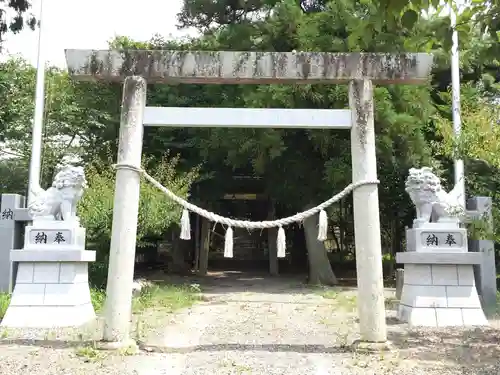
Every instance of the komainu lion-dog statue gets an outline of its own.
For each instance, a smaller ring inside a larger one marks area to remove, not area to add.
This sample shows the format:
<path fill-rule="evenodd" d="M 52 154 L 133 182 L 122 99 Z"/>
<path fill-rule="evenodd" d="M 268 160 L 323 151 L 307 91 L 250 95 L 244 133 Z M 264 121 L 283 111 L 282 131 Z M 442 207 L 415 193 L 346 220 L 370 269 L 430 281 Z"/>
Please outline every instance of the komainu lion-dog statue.
<path fill-rule="evenodd" d="M 34 220 L 43 220 L 74 221 L 79 222 L 79 218 L 76 214 L 77 205 L 82 196 L 87 184 L 83 167 L 78 167 L 67 165 L 62 168 L 56 175 L 51 187 L 46 190 L 39 187 L 31 191 L 34 197 L 33 201 L 28 206 L 28 212 Z"/>
<path fill-rule="evenodd" d="M 460 222 L 460 217 L 465 213 L 460 202 L 464 194 L 460 189 L 458 184 L 448 193 L 442 188 L 440 179 L 432 172 L 432 168 L 428 167 L 424 167 L 419 169 L 413 167 L 409 171 L 409 175 L 406 181 L 406 191 L 409 195 L 416 208 L 417 213 L 415 221 L 415 224 L 423 224 L 431 222 Z"/>

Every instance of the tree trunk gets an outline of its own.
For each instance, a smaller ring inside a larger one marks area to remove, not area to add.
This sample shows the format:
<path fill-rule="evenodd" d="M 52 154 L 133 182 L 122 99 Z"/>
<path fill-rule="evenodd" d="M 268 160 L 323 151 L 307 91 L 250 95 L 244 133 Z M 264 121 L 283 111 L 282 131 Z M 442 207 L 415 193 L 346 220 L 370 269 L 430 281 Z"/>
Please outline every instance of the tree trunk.
<path fill-rule="evenodd" d="M 208 259 L 210 240 L 210 225 L 209 227 L 210 222 L 206 219 L 202 218 L 200 242 L 199 266 L 198 273 L 199 275 L 204 276 L 208 273 Z"/>
<path fill-rule="evenodd" d="M 392 234 L 391 253 L 392 259 L 390 263 L 388 271 L 389 277 L 393 277 L 394 273 L 395 261 L 395 256 L 397 252 L 401 251 L 402 233 L 400 221 L 399 217 L 396 214 L 395 216 L 393 216 L 397 219 L 392 221 Z"/>
<path fill-rule="evenodd" d="M 278 232 L 276 228 L 267 228 L 268 239 L 269 261 L 269 271 L 271 276 L 278 276 L 279 272 L 278 264 L 277 251 L 277 234 Z M 268 220 L 275 220 L 275 208 L 274 203 L 271 199 L 269 202 Z"/>
<path fill-rule="evenodd" d="M 330 264 L 324 244 L 317 240 L 318 230 L 318 215 L 314 215 L 303 222 L 304 227 L 307 251 L 308 252 L 309 268 L 309 283 L 313 284 L 330 285 L 336 285 L 338 282 L 334 274 Z"/>
<path fill-rule="evenodd" d="M 344 250 L 344 237 L 345 233 L 344 216 L 344 210 L 342 202 L 340 199 L 339 204 L 339 225 L 340 243 L 340 247 L 339 251 L 343 252 Z"/>
<path fill-rule="evenodd" d="M 337 251 L 342 251 L 342 249 L 339 241 L 336 234 L 335 233 L 335 227 L 331 233 L 333 237 L 333 241 L 334 240 Z"/>
<path fill-rule="evenodd" d="M 193 267 L 195 272 L 198 272 L 199 268 L 199 261 L 201 244 L 200 237 L 200 216 L 196 214 L 195 229 L 195 248 L 194 263 Z"/>
<path fill-rule="evenodd" d="M 178 233 L 172 231 L 172 263 L 170 264 L 169 271 L 175 274 L 181 274 L 183 275 L 189 273 L 190 267 L 186 262 L 185 257 L 186 251 L 186 247 L 190 244 L 186 241 L 182 240 L 178 237 Z"/>

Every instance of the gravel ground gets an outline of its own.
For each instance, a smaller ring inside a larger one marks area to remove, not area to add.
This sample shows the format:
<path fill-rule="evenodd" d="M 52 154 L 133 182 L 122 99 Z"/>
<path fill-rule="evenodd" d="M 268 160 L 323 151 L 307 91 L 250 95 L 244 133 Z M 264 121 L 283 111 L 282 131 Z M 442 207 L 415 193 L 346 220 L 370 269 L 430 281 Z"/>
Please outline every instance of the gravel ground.
<path fill-rule="evenodd" d="M 319 291 L 302 287 L 295 280 L 279 279 L 246 279 L 231 277 L 214 282 L 201 282 L 207 301 L 174 315 L 151 313 L 133 324 L 139 328 L 135 334 L 140 338 L 142 351 L 137 354 L 126 352 L 112 354 L 100 352 L 87 345 L 99 337 L 99 323 L 94 323 L 80 331 L 40 332 L 11 331 L 2 333 L 0 344 L 0 374 L 19 375 L 23 374 L 38 375 L 116 374 L 125 375 L 171 375 L 316 374 L 320 375 L 415 374 L 443 375 L 450 374 L 500 374 L 500 326 L 497 321 L 492 321 L 492 327 L 487 329 L 408 330 L 406 326 L 397 322 L 394 317 L 395 312 L 388 307 L 388 332 L 393 350 L 370 355 L 351 352 L 349 344 L 357 338 L 356 291 L 351 289 Z M 387 296 L 392 297 L 394 292 L 388 289 Z"/>

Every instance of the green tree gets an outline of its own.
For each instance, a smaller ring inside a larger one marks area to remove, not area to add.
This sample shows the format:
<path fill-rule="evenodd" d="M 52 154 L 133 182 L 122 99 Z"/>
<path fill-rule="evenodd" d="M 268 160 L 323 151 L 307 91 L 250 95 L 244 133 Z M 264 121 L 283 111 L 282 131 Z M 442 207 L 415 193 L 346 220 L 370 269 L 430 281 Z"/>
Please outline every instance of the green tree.
<path fill-rule="evenodd" d="M 106 158 L 109 150 L 116 150 L 116 140 L 119 122 L 118 118 L 120 102 L 120 87 L 101 84 L 71 81 L 67 73 L 55 68 L 49 68 L 46 75 L 45 106 L 43 123 L 42 186 L 50 183 L 57 165 L 67 156 L 79 157 L 85 162 L 97 158 Z M 21 59 L 14 58 L 0 64 L 0 95 L 2 99 L 0 106 L 0 136 L 4 142 L 0 150 L 2 156 L 12 157 L 8 165 L 19 164 L 27 167 L 31 151 L 31 127 L 34 111 L 34 99 L 36 69 Z M 26 186 L 27 171 L 24 171 L 21 183 Z M 9 186 L 12 190 L 19 191 L 20 187 Z"/>
<path fill-rule="evenodd" d="M 68 158 L 76 158 L 85 165 L 90 187 L 85 194 L 80 206 L 80 214 L 87 231 L 89 245 L 98 250 L 101 261 L 106 258 L 109 246 L 114 195 L 114 171 L 111 166 L 116 158 L 121 94 L 120 85 L 107 85 L 96 83 L 80 83 L 72 81 L 65 72 L 52 68 L 47 71 L 43 140 L 43 172 L 42 187 L 47 187 L 51 182 L 57 167 Z M 26 193 L 28 165 L 31 149 L 31 123 L 34 110 L 33 95 L 35 88 L 35 70 L 21 59 L 11 59 L 0 65 L 0 94 L 3 99 L 0 105 L 0 121 L 4 142 L 0 150 L 3 157 L 0 161 L 0 176 L 3 176 L 2 193 Z M 149 183 L 143 182 L 141 192 L 138 232 L 138 244 L 140 249 L 155 245 L 180 219 L 180 208 Z M 180 196 L 186 197 L 192 184 L 198 176 L 198 169 L 195 164 L 185 168 L 177 168 L 180 160 L 177 156 L 168 157 L 164 147 L 160 152 L 156 152 L 144 158 L 144 165 L 156 179 Z M 105 277 L 106 267 L 104 262 L 93 266 L 94 281 L 101 285 L 104 281 L 94 278 L 96 269 Z M 150 139 L 146 130 L 146 140 Z"/>
<path fill-rule="evenodd" d="M 449 18 L 437 12 L 427 12 L 430 6 L 437 8 L 436 2 L 420 1 L 371 0 L 357 1 L 340 0 L 320 2 L 320 12 L 304 13 L 295 0 L 257 0 L 245 3 L 226 1 L 185 0 L 179 19 L 182 26 L 193 26 L 203 32 L 200 37 L 178 42 L 155 37 L 145 44 L 120 36 L 110 46 L 119 49 L 134 48 L 190 50 L 250 50 L 281 51 L 300 50 L 342 52 L 360 51 L 379 52 L 431 52 L 437 57 L 432 82 L 421 87 L 405 86 L 376 87 L 375 92 L 378 171 L 380 180 L 380 204 L 383 247 L 388 254 L 402 250 L 404 226 L 410 224 L 414 209 L 404 191 L 404 183 L 409 167 L 431 164 L 445 171 L 452 155 L 435 146 L 443 142 L 444 135 L 435 131 L 442 121 L 451 121 L 450 101 L 444 94 L 450 86 L 449 56 L 451 33 Z M 194 186 L 204 192 L 195 198 L 195 203 L 217 211 L 216 199 L 235 186 L 232 175 L 243 174 L 257 177 L 275 205 L 278 216 L 286 216 L 318 203 L 345 187 L 351 180 L 349 132 L 231 129 L 146 128 L 144 139 L 144 153 L 149 156 L 149 170 L 156 162 L 161 165 L 165 150 L 178 157 L 174 169 L 182 176 L 202 164 Z M 95 161 L 109 164 L 108 153 L 115 159 L 120 95 L 120 86 L 73 82 L 62 72 L 51 70 L 47 92 L 46 139 L 51 148 L 45 154 L 54 166 L 63 154 L 70 151 L 91 162 L 107 178 L 90 177 L 93 184 L 106 186 L 111 195 L 99 202 L 108 208 L 112 195 L 112 174 Z M 149 85 L 147 105 L 195 107 L 224 107 L 345 108 L 348 103 L 346 86 L 294 85 Z M 496 96 L 495 87 L 498 77 L 498 56 L 491 52 L 496 39 L 483 29 L 479 20 L 484 15 L 472 4 L 459 18 L 462 80 L 482 89 L 480 96 L 490 100 Z M 12 151 L 26 156 L 34 88 L 34 69 L 13 64 L 0 71 L 0 92 L 6 101 L 0 104 L 0 122 L 9 125 L 3 134 Z M 331 208 L 332 234 L 343 249 L 353 252 L 352 202 L 349 198 Z M 311 262 L 310 281 L 331 284 L 335 279 L 328 262 Z M 308 254 L 325 255 L 325 248 L 315 240 L 316 230 L 314 220 L 304 225 Z M 109 230 L 109 208 L 106 215 L 87 214 L 102 221 L 102 226 L 89 222 L 96 230 Z M 482 178 L 477 184 L 491 187 L 494 179 Z M 61 146 L 54 141 L 64 135 L 65 143 Z M 298 242 L 293 251 L 304 253 Z M 73 136 L 78 142 L 67 146 Z M 154 209 L 156 219 L 162 211 Z M 141 227 L 140 233 L 152 233 Z"/>
<path fill-rule="evenodd" d="M 112 160 L 105 162 L 98 160 L 95 163 L 88 165 L 86 171 L 89 187 L 80 203 L 79 212 L 83 225 L 87 230 L 88 241 L 99 252 L 101 257 L 106 256 L 109 249 L 113 211 L 115 184 L 115 171 L 112 167 Z M 140 204 L 139 208 L 137 241 L 139 247 L 145 247 L 163 238 L 167 229 L 180 222 L 181 208 L 171 200 L 167 198 L 165 194 L 146 181 L 141 184 Z M 179 161 L 178 157 L 169 157 L 167 153 L 160 161 L 148 157 L 143 164 L 151 170 L 151 176 L 167 187 L 177 195 L 186 198 L 189 192 L 189 188 L 197 176 L 197 168 L 185 174 L 176 172 L 176 167 Z"/>
<path fill-rule="evenodd" d="M 298 50 L 344 52 L 356 51 L 379 52 L 433 52 L 437 62 L 432 82 L 422 87 L 389 86 L 375 88 L 377 152 L 380 180 L 380 202 L 383 246 L 390 253 L 402 250 L 404 226 L 410 224 L 414 210 L 404 191 L 404 183 L 409 167 L 430 164 L 439 169 L 447 165 L 449 158 L 439 153 L 436 159 L 431 145 L 439 140 L 435 132 L 435 117 L 451 118 L 450 104 L 439 94 L 450 86 L 450 62 L 451 30 L 448 15 L 442 16 L 439 1 L 400 1 L 387 0 L 353 1 L 341 0 L 316 2 L 318 12 L 304 13 L 296 0 L 283 1 L 261 0 L 244 3 L 228 1 L 185 0 L 179 18 L 182 27 L 194 27 L 202 32 L 201 37 L 179 43 L 156 38 L 147 44 L 136 43 L 126 38 L 119 40 L 114 47 L 204 50 L 250 50 L 283 51 Z M 276 204 L 280 216 L 291 214 L 318 203 L 350 182 L 349 134 L 340 132 L 231 129 L 162 129 L 151 130 L 145 141 L 145 149 L 157 156 L 165 147 L 181 152 L 182 163 L 203 163 L 202 173 L 204 198 L 199 204 L 210 205 L 213 197 L 219 196 L 229 187 L 231 174 L 246 173 L 261 178 L 266 192 Z M 321 108 L 346 108 L 347 92 L 345 86 L 298 86 L 266 85 L 260 86 L 180 85 L 176 86 L 152 86 L 149 99 L 150 105 L 250 107 Z M 479 26 L 480 9 L 471 4 L 459 17 L 457 28 L 460 36 L 463 80 L 476 82 L 494 74 L 498 64 L 490 48 L 496 41 Z M 341 225 L 340 236 L 348 249 L 352 249 L 352 202 L 348 199 L 332 208 L 329 215 L 337 228 Z M 310 276 L 312 280 L 329 283 L 333 280 L 331 272 L 322 272 L 319 265 L 321 277 Z M 315 229 L 314 224 L 305 226 L 311 239 Z M 325 250 L 319 248 L 311 251 L 320 252 Z"/>
<path fill-rule="evenodd" d="M 377 144 L 377 154 L 381 183 L 380 190 L 383 246 L 392 253 L 402 250 L 404 226 L 410 224 L 414 209 L 403 190 L 408 168 L 413 166 L 432 165 L 441 169 L 441 163 L 448 160 L 434 159 L 433 150 L 430 146 L 436 137 L 434 120 L 438 113 L 451 119 L 450 103 L 446 103 L 439 94 L 450 86 L 450 62 L 451 30 L 449 17 L 441 15 L 442 7 L 438 1 L 318 1 L 315 5 L 317 12 L 304 13 L 295 1 L 271 2 L 262 1 L 253 3 L 254 8 L 239 9 L 239 17 L 221 17 L 220 9 L 236 11 L 221 0 L 206 4 L 202 1 L 186 0 L 179 20 L 191 19 L 189 26 L 196 27 L 205 34 L 194 43 L 209 49 L 288 51 L 292 50 L 346 52 L 354 51 L 375 52 L 431 52 L 437 57 L 433 81 L 426 87 L 387 86 L 375 89 Z M 348 134 L 305 131 L 259 130 L 229 130 L 213 129 L 208 133 L 195 139 L 203 153 L 211 159 L 235 168 L 250 168 L 266 182 L 266 190 L 277 202 L 285 206 L 285 213 L 293 213 L 319 201 L 350 182 L 350 159 L 347 151 L 350 145 Z M 201 91 L 221 99 L 210 105 L 257 107 L 314 108 L 345 108 L 347 104 L 346 87 L 294 86 L 269 85 L 256 87 L 210 87 Z M 473 4 L 460 14 L 457 26 L 461 43 L 463 80 L 476 82 L 491 74 L 498 70 L 498 62 L 490 47 L 498 41 L 478 26 L 480 15 L 479 8 Z M 345 205 L 331 208 L 330 216 L 337 217 L 350 212 L 349 199 Z M 345 235 L 353 231 L 347 227 Z"/>
<path fill-rule="evenodd" d="M 203 147 L 209 147 L 211 157 L 217 156 L 235 167 L 242 167 L 250 162 L 254 172 L 265 179 L 268 193 L 286 207 L 285 213 L 293 213 L 315 204 L 341 189 L 350 182 L 349 134 L 340 132 L 267 130 L 263 131 L 213 129 L 209 139 L 203 139 Z M 392 52 L 418 49 L 418 36 L 424 26 L 405 28 L 398 34 L 384 30 L 371 30 L 370 37 L 356 33 L 365 27 L 369 27 L 373 19 L 383 19 L 376 2 L 362 2 L 337 1 L 326 3 L 322 12 L 305 15 L 294 2 L 284 2 L 275 6 L 272 13 L 254 21 L 250 27 L 246 21 L 221 27 L 213 32 L 218 42 L 217 49 L 240 49 L 237 41 L 242 40 L 244 44 L 255 41 L 251 49 L 289 51 L 293 49 L 304 50 L 341 52 L 358 51 Z M 383 221 L 385 232 L 401 234 L 411 208 L 404 193 L 404 180 L 409 167 L 419 163 L 427 163 L 430 157 L 430 150 L 425 142 L 424 131 L 434 110 L 430 96 L 430 86 L 424 87 L 393 87 L 377 88 L 375 93 L 377 106 L 377 145 L 381 178 L 390 177 L 392 183 L 381 185 L 382 216 L 394 218 L 394 221 Z M 239 88 L 239 94 L 231 97 L 243 97 L 243 106 L 254 107 L 317 108 L 345 108 L 347 104 L 347 91 L 345 86 L 292 86 L 270 85 L 256 88 L 252 87 Z M 331 277 L 320 277 L 319 282 L 330 283 Z M 386 242 L 385 246 L 391 246 L 391 235 L 385 235 Z M 337 217 L 338 207 L 334 207 L 330 216 Z M 316 231 L 313 225 L 306 227 L 306 231 Z M 307 248 L 309 252 L 325 250 Z M 408 210 L 401 210 L 402 201 Z M 345 204 L 351 205 L 350 198 Z M 423 99 L 416 102 L 415 97 Z M 401 239 L 399 234 L 398 247 Z"/>
<path fill-rule="evenodd" d="M 449 118 L 440 116 L 436 121 L 436 131 L 441 140 L 436 145 L 437 153 L 451 159 L 463 159 L 466 167 L 466 184 L 470 195 L 490 196 L 493 201 L 493 211 L 494 222 L 500 221 L 500 142 L 500 130 L 499 126 L 500 114 L 500 103 L 496 100 L 491 98 L 491 88 L 496 87 L 497 96 L 500 85 L 496 84 L 491 87 L 489 92 L 484 92 L 484 85 L 473 85 L 469 83 L 462 86 L 461 120 L 461 132 L 458 137 L 453 130 L 453 123 Z M 471 230 L 479 229 L 477 235 L 491 237 L 497 241 L 500 237 L 500 230 L 496 224 L 493 231 L 484 232 L 484 223 L 474 221 Z M 443 100 L 451 103 L 451 93 L 444 93 Z"/>
<path fill-rule="evenodd" d="M 26 26 L 33 30 L 35 29 L 36 23 L 36 19 L 32 14 L 28 14 L 28 12 L 31 7 L 31 2 L 27 0 L 9 0 L 6 5 L 6 0 L 2 0 L 0 3 L 0 49 L 1 51 L 2 42 L 6 33 L 10 31 L 16 33 L 22 30 Z"/>

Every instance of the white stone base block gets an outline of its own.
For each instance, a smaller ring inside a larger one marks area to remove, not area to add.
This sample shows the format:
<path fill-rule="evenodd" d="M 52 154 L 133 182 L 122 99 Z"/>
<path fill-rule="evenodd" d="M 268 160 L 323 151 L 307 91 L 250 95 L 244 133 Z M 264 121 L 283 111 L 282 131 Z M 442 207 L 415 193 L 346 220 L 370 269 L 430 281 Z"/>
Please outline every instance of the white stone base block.
<path fill-rule="evenodd" d="M 95 312 L 92 303 L 76 306 L 10 306 L 4 318 L 1 323 L 1 327 L 18 328 L 30 328 L 51 329 L 69 327 L 79 327 L 95 319 Z"/>
<path fill-rule="evenodd" d="M 421 308 L 411 307 L 400 304 L 398 314 L 398 319 L 409 324 L 409 326 L 418 327 L 458 327 L 487 326 L 488 322 L 482 310 L 483 309 L 437 308 Z"/>
<path fill-rule="evenodd" d="M 70 251 L 65 252 L 67 257 L 69 252 L 76 261 L 25 261 L 19 263 L 15 286 L 9 307 L 0 325 L 4 327 L 51 328 L 74 327 L 80 326 L 92 320 L 96 317 L 91 301 L 88 283 L 88 261 L 79 261 L 75 259 L 88 258 L 90 254 L 75 254 L 79 253 L 92 253 L 95 258 L 95 252 L 87 251 Z M 39 249 L 37 252 L 41 255 L 45 252 Z M 55 256 L 47 251 L 46 256 Z"/>
<path fill-rule="evenodd" d="M 483 326 L 489 324 L 483 312 L 475 284 L 472 264 L 467 265 L 461 264 L 422 264 L 405 264 L 405 274 L 402 295 L 397 317 L 411 326 L 441 327 L 454 326 Z"/>

